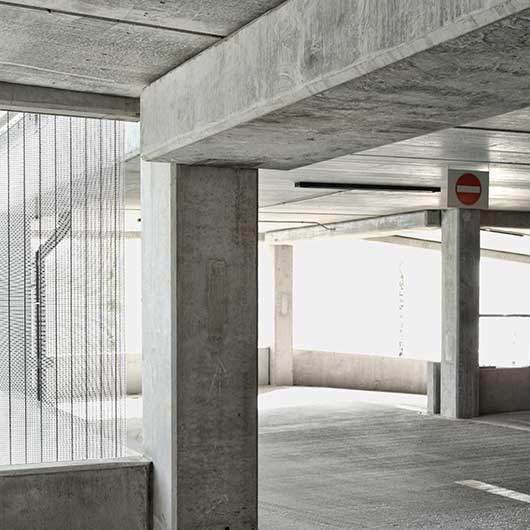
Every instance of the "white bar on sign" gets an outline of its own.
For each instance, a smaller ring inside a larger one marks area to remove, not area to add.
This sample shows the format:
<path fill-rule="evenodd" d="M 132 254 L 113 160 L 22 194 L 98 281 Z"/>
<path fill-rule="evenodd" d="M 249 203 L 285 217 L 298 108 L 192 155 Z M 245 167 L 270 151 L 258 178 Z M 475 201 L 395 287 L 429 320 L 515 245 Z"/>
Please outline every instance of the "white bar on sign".
<path fill-rule="evenodd" d="M 473 193 L 480 194 L 482 189 L 478 186 L 470 186 L 461 185 L 457 186 L 456 191 L 460 193 Z"/>

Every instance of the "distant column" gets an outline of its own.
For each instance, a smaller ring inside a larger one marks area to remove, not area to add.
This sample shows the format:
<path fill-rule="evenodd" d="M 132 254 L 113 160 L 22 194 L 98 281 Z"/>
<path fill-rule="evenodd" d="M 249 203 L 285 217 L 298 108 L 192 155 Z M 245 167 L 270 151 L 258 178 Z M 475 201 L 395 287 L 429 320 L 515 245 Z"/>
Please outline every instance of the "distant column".
<path fill-rule="evenodd" d="M 441 415 L 452 418 L 470 418 L 479 415 L 479 290 L 480 244 L 480 210 L 450 209 L 442 213 L 442 350 L 441 373 Z"/>
<path fill-rule="evenodd" d="M 146 455 L 152 459 L 154 467 L 153 509 L 155 530 L 206 528 L 257 529 L 257 171 L 142 162 L 143 313 L 143 348 L 144 442 Z"/>
<path fill-rule="evenodd" d="M 274 259 L 274 342 L 271 349 L 270 368 L 270 379 L 271 385 L 280 386 L 293 386 L 293 314 L 292 309 L 293 287 L 293 247 L 289 245 L 278 245 L 273 247 Z"/>

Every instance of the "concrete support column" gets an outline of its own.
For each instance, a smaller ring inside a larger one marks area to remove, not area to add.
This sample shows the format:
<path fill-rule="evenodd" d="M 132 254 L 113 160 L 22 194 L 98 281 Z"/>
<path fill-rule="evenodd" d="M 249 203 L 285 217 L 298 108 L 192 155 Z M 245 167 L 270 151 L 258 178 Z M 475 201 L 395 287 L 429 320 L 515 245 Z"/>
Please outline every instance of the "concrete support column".
<path fill-rule="evenodd" d="M 480 210 L 451 209 L 444 212 L 442 216 L 442 351 L 441 374 L 441 415 L 452 418 L 471 418 L 479 415 L 479 365 L 478 361 L 479 349 L 479 293 L 480 239 Z"/>
<path fill-rule="evenodd" d="M 293 289 L 293 247 L 289 245 L 278 245 L 273 247 L 274 259 L 274 342 L 271 349 L 270 368 L 270 384 L 277 386 L 293 386 L 293 341 L 292 337 L 293 323 L 292 303 Z"/>
<path fill-rule="evenodd" d="M 142 169 L 143 273 L 144 438 L 145 452 L 154 462 L 154 530 L 171 530 L 192 528 L 257 529 L 257 171 L 143 162 Z"/>

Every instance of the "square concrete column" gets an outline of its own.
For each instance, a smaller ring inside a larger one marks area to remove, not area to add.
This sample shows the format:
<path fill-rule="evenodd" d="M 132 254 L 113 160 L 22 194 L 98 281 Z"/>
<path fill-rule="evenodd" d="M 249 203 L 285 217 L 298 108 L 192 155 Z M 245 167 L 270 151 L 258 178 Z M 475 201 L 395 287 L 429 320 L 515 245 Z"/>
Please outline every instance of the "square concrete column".
<path fill-rule="evenodd" d="M 429 362 L 427 364 L 427 413 L 431 415 L 440 414 L 440 371 L 441 367 L 439 362 Z"/>
<path fill-rule="evenodd" d="M 293 386 L 293 315 L 292 308 L 293 286 L 293 248 L 290 244 L 273 246 L 274 262 L 274 342 L 271 349 L 270 368 L 270 384 L 277 386 Z"/>
<path fill-rule="evenodd" d="M 154 462 L 154 529 L 159 530 L 203 528 L 257 529 L 257 171 L 142 162 L 143 288 L 143 350 L 144 440 L 145 452 Z"/>
<path fill-rule="evenodd" d="M 450 209 L 442 213 L 442 350 L 441 373 L 441 415 L 452 418 L 471 418 L 479 415 L 479 302 L 480 250 L 480 210 Z"/>

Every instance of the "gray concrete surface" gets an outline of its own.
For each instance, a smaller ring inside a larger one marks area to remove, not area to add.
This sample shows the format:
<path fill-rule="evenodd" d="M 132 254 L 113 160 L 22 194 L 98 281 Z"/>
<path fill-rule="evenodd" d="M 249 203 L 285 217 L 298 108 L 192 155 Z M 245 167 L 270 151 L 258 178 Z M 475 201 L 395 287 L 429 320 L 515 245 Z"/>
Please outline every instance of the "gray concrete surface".
<path fill-rule="evenodd" d="M 0 50 L 0 81 L 91 93 L 138 97 L 145 86 L 178 65 L 215 43 L 228 34 L 277 5 L 283 0 L 213 0 L 197 2 L 193 0 L 166 1 L 154 0 L 127 0 L 118 2 L 106 0 L 22 0 L 18 2 L 0 2 L 0 30 L 2 37 L 2 46 Z"/>
<path fill-rule="evenodd" d="M 277 386 L 289 386 L 293 384 L 293 247 L 289 245 L 278 245 L 273 248 L 273 260 L 274 316 L 273 325 L 274 329 L 273 342 L 270 352 L 270 384 Z"/>
<path fill-rule="evenodd" d="M 420 360 L 345 353 L 294 350 L 294 384 L 300 386 L 311 386 L 394 392 L 418 394 L 427 394 L 427 361 Z"/>
<path fill-rule="evenodd" d="M 150 530 L 150 462 L 140 458 L 125 458 L 112 461 L 83 462 L 9 467 L 0 467 L 0 528 L 7 530 Z"/>
<path fill-rule="evenodd" d="M 101 94 L 94 94 L 49 88 L 0 82 L 0 108 L 4 110 L 50 114 L 60 114 L 72 116 L 82 116 L 92 118 L 115 119 L 130 121 L 139 121 L 140 105 L 139 99 L 117 96 L 112 96 Z"/>
<path fill-rule="evenodd" d="M 530 368 L 494 368 L 480 367 L 480 388 L 479 392 L 480 414 L 490 414 L 526 410 L 530 410 Z"/>
<path fill-rule="evenodd" d="M 441 371 L 441 398 L 440 409 L 443 416 L 454 418 L 471 418 L 479 415 L 479 308 L 480 260 L 480 210 L 449 209 L 442 213 L 442 348 Z"/>
<path fill-rule="evenodd" d="M 527 106 L 525 76 L 530 70 L 526 55 L 526 41 L 520 37 L 528 32 L 529 1 L 494 0 L 382 2 L 375 7 L 372 0 L 344 0 L 337 2 L 290 0 L 151 84 L 142 94 L 142 153 L 147 159 L 185 163 L 289 169 L 399 141 Z"/>
<path fill-rule="evenodd" d="M 504 413 L 488 414 L 474 420 L 475 422 L 504 427 L 523 431 L 530 432 L 530 410 L 523 411 Z"/>
<path fill-rule="evenodd" d="M 203 0 L 199 3 L 195 0 L 180 0 L 176 2 L 168 2 L 157 0 L 121 0 L 117 2 L 110 0 L 19 0 L 16 4 L 30 8 L 38 8 L 70 13 L 89 19 L 94 18 L 107 18 L 113 20 L 119 20 L 121 24 L 139 25 L 148 27 L 152 26 L 174 31 L 212 34 L 220 37 L 227 35 L 253 19 L 279 4 L 285 0 Z"/>
<path fill-rule="evenodd" d="M 441 373 L 440 375 L 441 367 L 440 362 L 427 362 L 427 412 L 432 415 L 440 413 L 441 391 L 440 387 Z"/>
<path fill-rule="evenodd" d="M 145 452 L 154 462 L 154 500 L 155 530 L 173 530 L 177 528 L 254 528 L 256 523 L 257 456 L 256 452 L 257 424 L 256 402 L 257 368 L 257 171 L 177 166 L 144 163 L 142 179 L 143 240 L 143 333 Z"/>
<path fill-rule="evenodd" d="M 397 395 L 388 403 L 360 402 L 354 392 L 349 400 L 343 394 L 349 392 L 312 389 L 315 393 L 307 399 L 296 397 L 308 389 L 295 388 L 270 392 L 261 396 L 259 451 L 260 463 L 259 530 L 390 529 L 490 530 L 527 529 L 530 513 L 529 504 L 460 486 L 455 481 L 472 479 L 530 494 L 530 462 L 528 455 L 530 432 L 466 420 L 455 421 L 408 410 Z"/>
<path fill-rule="evenodd" d="M 268 243 L 279 244 L 301 240 L 326 239 L 338 237 L 348 237 L 365 238 L 380 237 L 405 233 L 410 230 L 432 229 L 441 228 L 441 215 L 439 211 L 428 211 L 421 211 L 363 219 L 328 224 L 324 226 L 312 226 L 282 230 L 266 234 L 265 238 Z"/>

